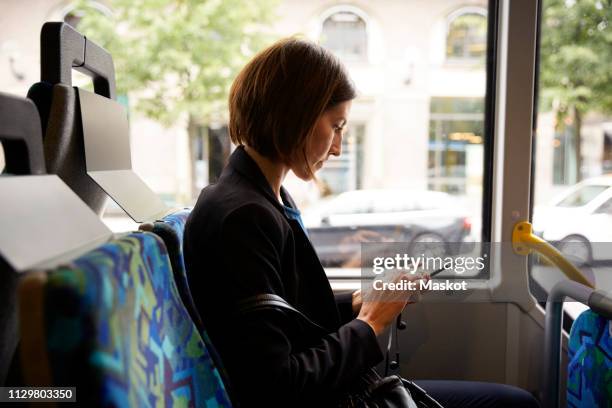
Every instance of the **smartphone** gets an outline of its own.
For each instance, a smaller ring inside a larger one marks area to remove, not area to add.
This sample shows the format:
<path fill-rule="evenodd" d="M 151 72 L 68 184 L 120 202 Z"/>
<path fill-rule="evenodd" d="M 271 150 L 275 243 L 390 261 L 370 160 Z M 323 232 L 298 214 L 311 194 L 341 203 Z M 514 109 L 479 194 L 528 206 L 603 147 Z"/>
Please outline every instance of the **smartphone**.
<path fill-rule="evenodd" d="M 429 274 L 430 278 L 432 278 L 436 276 L 438 274 L 448 269 L 448 268 L 443 267 L 441 268 L 436 270 Z"/>

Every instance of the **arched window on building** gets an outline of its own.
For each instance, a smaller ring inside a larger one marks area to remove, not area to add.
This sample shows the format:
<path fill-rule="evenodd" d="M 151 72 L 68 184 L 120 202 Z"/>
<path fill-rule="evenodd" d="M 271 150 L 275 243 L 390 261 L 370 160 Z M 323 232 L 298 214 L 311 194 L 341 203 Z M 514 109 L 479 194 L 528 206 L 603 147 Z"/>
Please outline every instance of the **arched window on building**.
<path fill-rule="evenodd" d="M 320 39 L 321 45 L 329 49 L 342 59 L 346 61 L 367 61 L 367 28 L 365 19 L 356 12 L 351 9 L 339 9 L 333 11 L 323 20 Z"/>
<path fill-rule="evenodd" d="M 448 60 L 472 60 L 485 61 L 487 40 L 487 14 L 485 9 L 477 8 L 463 8 L 449 15 L 447 22 L 447 31 L 446 56 Z"/>

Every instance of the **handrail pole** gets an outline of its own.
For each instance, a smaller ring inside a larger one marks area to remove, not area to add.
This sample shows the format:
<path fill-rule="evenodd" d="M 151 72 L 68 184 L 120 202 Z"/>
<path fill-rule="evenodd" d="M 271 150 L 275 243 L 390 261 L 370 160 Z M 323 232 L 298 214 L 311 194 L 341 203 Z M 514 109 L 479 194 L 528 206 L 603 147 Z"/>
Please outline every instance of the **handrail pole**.
<path fill-rule="evenodd" d="M 524 221 L 517 223 L 514 228 L 512 236 L 512 243 L 515 253 L 526 256 L 535 251 L 544 257 L 557 267 L 571 280 L 577 282 L 594 289 L 594 284 L 578 269 L 559 252 L 556 248 L 546 241 L 537 236 L 533 233 L 531 223 Z"/>

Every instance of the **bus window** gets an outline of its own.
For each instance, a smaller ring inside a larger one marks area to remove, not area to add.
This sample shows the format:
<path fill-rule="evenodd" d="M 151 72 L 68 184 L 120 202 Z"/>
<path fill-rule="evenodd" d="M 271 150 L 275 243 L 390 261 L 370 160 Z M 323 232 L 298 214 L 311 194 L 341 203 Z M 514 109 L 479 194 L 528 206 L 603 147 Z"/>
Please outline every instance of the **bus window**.
<path fill-rule="evenodd" d="M 460 0 L 443 4 L 428 3 L 426 7 L 406 3 L 395 9 L 374 3 L 367 12 L 355 6 L 333 4 L 321 13 L 314 4 L 308 13 L 312 20 L 312 37 L 337 55 L 347 66 L 361 94 L 353 105 L 349 128 L 344 138 L 342 156 L 330 158 L 328 165 L 317 174 L 319 181 L 315 192 L 295 180 L 289 180 L 289 189 L 300 201 L 311 240 L 327 268 L 345 268 L 353 265 L 350 261 L 358 251 L 360 242 L 382 241 L 411 242 L 459 242 L 481 240 L 481 210 L 482 206 L 485 108 L 487 29 L 487 1 L 479 1 L 468 7 Z M 354 251 L 346 251 L 347 245 L 337 246 L 337 242 L 351 242 Z M 292 20 L 289 1 L 283 19 Z"/>
<path fill-rule="evenodd" d="M 534 231 L 546 240 L 553 243 L 601 289 L 612 288 L 610 260 L 612 262 L 612 217 L 607 209 L 612 196 L 612 177 L 610 132 L 612 128 L 612 79 L 609 74 L 609 61 L 612 56 L 609 38 L 610 8 L 604 1 L 591 1 L 543 0 L 542 5 L 542 18 L 539 51 L 539 80 L 537 130 L 534 145 L 534 178 L 533 219 Z M 567 278 L 553 267 L 535 259 L 531 266 L 532 292 L 544 296 L 556 282 Z"/>
<path fill-rule="evenodd" d="M 58 17 L 68 19 L 90 38 L 97 38 L 113 56 L 117 70 L 117 92 L 128 96 L 134 170 L 171 206 L 192 206 L 202 187 L 215 181 L 232 148 L 227 133 L 227 90 L 239 69 L 257 51 L 277 38 L 301 33 L 331 50 L 345 63 L 359 91 L 344 134 L 341 157 L 331 157 L 312 183 L 304 183 L 290 173 L 284 183 L 299 207 L 314 246 L 326 268 L 349 267 L 364 241 L 447 242 L 470 245 L 482 239 L 481 232 L 490 228 L 482 223 L 484 156 L 490 141 L 485 133 L 486 111 L 488 0 L 478 0 L 467 6 L 460 0 L 422 4 L 405 2 L 393 8 L 373 2 L 367 9 L 337 1 L 322 7 L 313 2 L 258 2 L 242 11 L 239 22 L 228 24 L 221 8 L 210 26 L 203 26 L 199 8 L 183 15 L 180 8 L 168 13 L 176 18 L 157 34 L 155 24 L 146 24 L 159 14 L 160 10 L 136 10 L 138 3 L 116 3 L 110 12 L 98 6 L 62 9 Z M 120 221 L 121 211 L 109 205 L 106 218 L 116 231 L 130 226 Z M 343 241 L 354 244 L 351 251 L 338 249 Z M 275 25 L 260 18 L 277 14 Z M 199 44 L 203 49 L 185 49 L 186 44 Z M 197 31 L 204 41 L 191 37 Z"/>

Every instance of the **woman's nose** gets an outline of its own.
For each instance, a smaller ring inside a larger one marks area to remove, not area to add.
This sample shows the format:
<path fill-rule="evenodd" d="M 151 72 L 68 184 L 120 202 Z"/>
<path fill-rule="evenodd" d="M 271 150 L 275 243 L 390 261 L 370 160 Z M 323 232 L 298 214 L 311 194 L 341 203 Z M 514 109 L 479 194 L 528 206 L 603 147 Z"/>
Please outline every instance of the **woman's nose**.
<path fill-rule="evenodd" d="M 342 151 L 342 136 L 340 135 L 336 135 L 333 140 L 330 150 L 329 154 L 335 156 L 340 156 Z"/>

